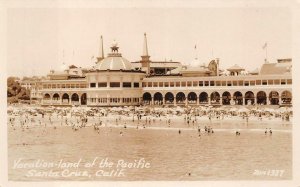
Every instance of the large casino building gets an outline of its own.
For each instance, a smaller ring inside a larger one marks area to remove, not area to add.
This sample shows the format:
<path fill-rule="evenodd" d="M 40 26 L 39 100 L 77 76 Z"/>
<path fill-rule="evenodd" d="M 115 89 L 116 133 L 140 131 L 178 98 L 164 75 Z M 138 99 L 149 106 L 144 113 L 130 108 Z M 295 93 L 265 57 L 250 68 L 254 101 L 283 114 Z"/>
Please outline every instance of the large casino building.
<path fill-rule="evenodd" d="M 117 43 L 113 42 L 110 53 L 105 57 L 103 47 L 103 41 L 101 35 L 99 56 L 97 59 L 96 65 L 90 68 L 80 68 L 73 65 L 67 66 L 64 64 L 56 70 L 51 70 L 46 79 L 36 80 L 23 80 L 20 85 L 31 89 L 31 102 L 35 102 L 45 106 L 119 106 L 142 105 L 194 106 L 201 105 L 211 105 L 215 106 L 226 105 L 267 105 L 292 106 L 292 59 L 280 59 L 275 63 L 264 62 L 261 67 L 249 72 L 242 67 L 236 64 L 224 70 L 219 69 L 220 59 L 212 59 L 207 65 L 198 63 L 197 57 L 193 64 L 200 64 L 197 66 L 192 66 L 184 65 L 180 62 L 168 61 L 151 61 L 148 52 L 146 33 L 144 36 L 143 53 L 140 61 L 131 62 L 122 56 Z"/>

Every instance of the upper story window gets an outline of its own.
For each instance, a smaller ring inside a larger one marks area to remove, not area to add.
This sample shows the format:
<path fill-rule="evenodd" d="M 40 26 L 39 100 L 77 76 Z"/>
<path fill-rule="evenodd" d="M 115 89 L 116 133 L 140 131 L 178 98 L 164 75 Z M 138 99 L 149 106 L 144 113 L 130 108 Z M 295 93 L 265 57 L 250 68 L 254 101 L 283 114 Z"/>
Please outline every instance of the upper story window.
<path fill-rule="evenodd" d="M 273 85 L 273 80 L 268 80 L 268 85 Z"/>
<path fill-rule="evenodd" d="M 267 81 L 265 80 L 263 80 L 262 83 L 262 85 L 267 85 Z"/>
<path fill-rule="evenodd" d="M 98 85 L 98 87 L 107 87 L 107 82 L 99 82 Z"/>
<path fill-rule="evenodd" d="M 110 87 L 120 87 L 120 82 L 110 82 Z"/>
<path fill-rule="evenodd" d="M 138 82 L 134 82 L 134 87 L 137 88 L 139 87 L 139 83 Z"/>
<path fill-rule="evenodd" d="M 127 87 L 130 88 L 131 86 L 131 82 L 123 82 L 123 87 Z"/>
<path fill-rule="evenodd" d="M 197 84 L 199 83 L 197 81 L 193 81 L 193 85 L 194 87 L 199 86 Z"/>
<path fill-rule="evenodd" d="M 90 87 L 92 88 L 96 87 L 96 83 L 90 83 Z"/>

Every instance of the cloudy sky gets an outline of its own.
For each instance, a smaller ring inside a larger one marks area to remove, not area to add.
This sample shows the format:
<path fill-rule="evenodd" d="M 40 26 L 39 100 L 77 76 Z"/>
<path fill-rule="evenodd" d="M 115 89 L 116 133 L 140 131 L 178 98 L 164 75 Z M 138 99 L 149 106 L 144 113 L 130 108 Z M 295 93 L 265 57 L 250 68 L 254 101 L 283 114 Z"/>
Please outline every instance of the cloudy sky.
<path fill-rule="evenodd" d="M 143 50 L 143 33 L 147 32 L 149 52 L 152 60 L 168 60 L 179 61 L 185 64 L 191 63 L 195 57 L 194 48 L 197 44 L 197 54 L 200 64 L 207 63 L 213 58 L 220 58 L 220 68 L 227 68 L 234 64 L 238 64 L 251 71 L 263 64 L 265 56 L 265 52 L 262 47 L 266 41 L 268 45 L 268 57 L 270 62 L 275 62 L 279 58 L 292 58 L 292 14 L 288 8 L 279 7 L 275 8 L 266 7 L 262 8 L 212 8 L 150 8 L 145 7 L 141 8 L 16 8 L 7 10 L 7 74 L 17 76 L 46 75 L 50 69 L 58 69 L 64 60 L 67 65 L 73 64 L 82 67 L 90 67 L 95 64 L 91 61 L 91 56 L 98 56 L 100 34 L 104 39 L 104 54 L 110 53 L 110 45 L 114 39 L 118 42 L 122 55 L 130 61 L 139 61 Z"/>

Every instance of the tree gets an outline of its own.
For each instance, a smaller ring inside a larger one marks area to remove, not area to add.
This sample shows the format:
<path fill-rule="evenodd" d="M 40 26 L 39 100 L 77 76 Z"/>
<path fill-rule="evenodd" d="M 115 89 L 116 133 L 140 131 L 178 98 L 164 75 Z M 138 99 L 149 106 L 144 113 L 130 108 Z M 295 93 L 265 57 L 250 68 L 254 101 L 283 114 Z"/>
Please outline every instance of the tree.
<path fill-rule="evenodd" d="M 30 90 L 28 90 L 25 88 L 21 87 L 19 83 L 15 80 L 19 80 L 19 78 L 17 77 L 8 77 L 7 82 L 7 92 L 8 102 L 13 103 L 18 102 L 18 99 L 25 100 L 30 100 Z"/>

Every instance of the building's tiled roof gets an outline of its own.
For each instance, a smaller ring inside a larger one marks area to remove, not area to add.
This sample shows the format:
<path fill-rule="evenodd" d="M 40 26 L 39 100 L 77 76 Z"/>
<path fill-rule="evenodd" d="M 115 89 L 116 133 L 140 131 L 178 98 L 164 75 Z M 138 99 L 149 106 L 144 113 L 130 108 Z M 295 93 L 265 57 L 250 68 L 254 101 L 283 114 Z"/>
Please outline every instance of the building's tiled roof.
<path fill-rule="evenodd" d="M 246 70 L 244 68 L 239 66 L 239 65 L 236 64 L 234 65 L 226 70 L 229 70 L 227 71 L 238 70 Z"/>
<path fill-rule="evenodd" d="M 267 63 L 263 64 L 260 71 L 260 75 L 276 75 L 276 74 L 280 75 L 287 74 L 291 74 L 291 68 L 292 64 L 290 63 Z"/>
<path fill-rule="evenodd" d="M 191 72 L 206 73 L 211 73 L 209 72 L 211 71 L 206 68 L 201 67 L 197 67 L 190 66 L 190 67 L 185 68 L 187 69 L 183 69 L 180 71 L 181 73 L 184 72 L 186 73 Z"/>
<path fill-rule="evenodd" d="M 175 64 L 160 62 L 162 63 L 150 63 L 150 67 L 157 68 L 172 68 L 177 67 L 181 64 Z"/>
<path fill-rule="evenodd" d="M 176 68 L 182 65 L 179 63 L 170 63 L 160 62 L 156 62 L 154 63 L 150 63 L 150 68 Z M 133 67 L 138 67 L 136 68 L 141 67 L 142 67 L 141 64 L 142 63 L 132 63 Z"/>
<path fill-rule="evenodd" d="M 249 72 L 249 74 L 259 74 L 259 69 L 257 68 Z"/>
<path fill-rule="evenodd" d="M 179 74 L 183 67 L 181 66 L 179 67 L 178 67 L 167 72 L 167 74 Z"/>
<path fill-rule="evenodd" d="M 159 63 L 172 64 L 181 64 L 181 62 L 171 61 L 150 61 L 150 64 Z M 142 63 L 139 61 L 133 61 L 135 62 L 130 62 L 133 63 Z"/>
<path fill-rule="evenodd" d="M 116 53 L 116 54 L 113 53 L 109 56 L 105 58 L 96 65 L 95 68 L 101 70 L 108 70 L 106 69 L 113 70 L 122 70 L 120 69 L 127 70 L 131 70 L 132 68 L 132 64 L 126 59 L 122 57 L 120 53 Z"/>

